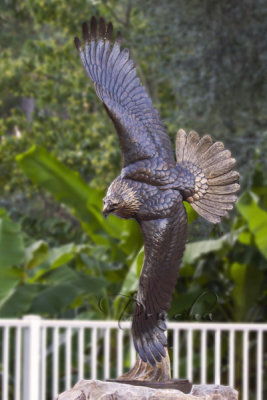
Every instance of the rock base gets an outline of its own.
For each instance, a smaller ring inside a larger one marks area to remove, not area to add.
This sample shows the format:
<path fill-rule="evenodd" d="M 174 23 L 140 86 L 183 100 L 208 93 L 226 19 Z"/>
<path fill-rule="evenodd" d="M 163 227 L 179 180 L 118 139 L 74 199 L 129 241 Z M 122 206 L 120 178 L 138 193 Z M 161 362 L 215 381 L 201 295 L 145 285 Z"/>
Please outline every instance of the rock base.
<path fill-rule="evenodd" d="M 58 400 L 164 400 L 238 400 L 238 392 L 230 387 L 218 385 L 194 385 L 190 394 L 184 394 L 178 390 L 168 389 L 154 389 L 142 386 L 135 386 L 113 382 L 105 382 L 97 380 L 81 380 L 73 388 L 59 395 Z"/>
<path fill-rule="evenodd" d="M 185 379 L 176 379 L 160 382 L 162 381 L 131 380 L 109 379 L 108 378 L 107 382 L 115 382 L 119 383 L 132 385 L 137 386 L 143 386 L 156 389 L 169 389 L 178 390 L 186 394 L 191 392 L 192 386 L 191 382 Z"/>

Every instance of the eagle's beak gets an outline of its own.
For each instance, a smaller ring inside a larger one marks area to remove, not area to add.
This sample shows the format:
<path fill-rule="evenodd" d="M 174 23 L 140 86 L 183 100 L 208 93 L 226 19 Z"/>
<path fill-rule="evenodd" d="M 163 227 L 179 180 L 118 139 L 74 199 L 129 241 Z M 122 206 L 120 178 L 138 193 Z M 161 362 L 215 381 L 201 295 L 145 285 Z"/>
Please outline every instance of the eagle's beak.
<path fill-rule="evenodd" d="M 102 212 L 105 219 L 106 219 L 109 214 L 108 205 L 104 205 Z"/>

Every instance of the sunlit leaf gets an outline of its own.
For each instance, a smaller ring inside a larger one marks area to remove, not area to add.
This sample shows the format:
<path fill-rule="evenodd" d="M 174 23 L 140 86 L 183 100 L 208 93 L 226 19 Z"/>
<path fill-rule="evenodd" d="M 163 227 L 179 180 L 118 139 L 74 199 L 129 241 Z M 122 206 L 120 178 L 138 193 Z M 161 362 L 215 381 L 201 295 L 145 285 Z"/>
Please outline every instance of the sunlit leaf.
<path fill-rule="evenodd" d="M 191 224 L 198 216 L 197 212 L 195 211 L 189 203 L 185 201 L 186 202 L 183 202 L 184 205 L 186 209 L 188 221 L 188 224 Z"/>
<path fill-rule="evenodd" d="M 70 243 L 59 247 L 52 248 L 49 253 L 48 259 L 47 260 L 50 265 L 52 268 L 56 268 L 68 262 L 73 259 L 74 255 L 75 257 L 76 246 L 74 243 Z"/>
<path fill-rule="evenodd" d="M 211 252 L 221 251 L 224 247 L 228 247 L 233 244 L 236 240 L 238 236 L 239 232 L 234 232 L 225 235 L 218 239 L 212 239 L 200 241 L 195 242 L 187 244 L 183 258 L 183 264 L 188 264 L 192 263 L 202 256 Z"/>
<path fill-rule="evenodd" d="M 48 244 L 45 242 L 41 240 L 35 242 L 31 245 L 25 249 L 25 264 L 26 268 L 32 269 L 39 265 L 47 258 L 48 254 Z"/>
<path fill-rule="evenodd" d="M 260 208 L 258 204 L 258 197 L 254 193 L 250 192 L 245 192 L 240 198 L 237 204 L 237 208 L 240 213 L 243 217 L 248 223 L 249 229 L 254 236 L 256 245 L 266 259 L 267 257 L 267 212 Z"/>
<path fill-rule="evenodd" d="M 241 232 L 238 238 L 239 242 L 246 245 L 250 245 L 251 243 L 252 238 L 252 234 L 248 231 L 243 231 L 245 232 Z"/>

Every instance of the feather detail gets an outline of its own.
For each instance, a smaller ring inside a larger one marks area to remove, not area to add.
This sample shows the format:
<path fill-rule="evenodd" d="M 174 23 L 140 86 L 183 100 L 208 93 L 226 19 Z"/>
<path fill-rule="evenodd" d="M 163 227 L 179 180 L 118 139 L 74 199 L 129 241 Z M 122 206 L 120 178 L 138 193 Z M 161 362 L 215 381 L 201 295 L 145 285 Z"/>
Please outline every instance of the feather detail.
<path fill-rule="evenodd" d="M 74 38 L 74 43 L 78 51 L 80 52 L 82 49 L 81 43 L 79 38 L 77 37 Z"/>
<path fill-rule="evenodd" d="M 88 43 L 90 39 L 89 31 L 87 22 L 84 22 L 82 25 L 82 30 L 83 38 L 85 43 Z"/>
<path fill-rule="evenodd" d="M 182 203 L 181 195 L 177 191 L 177 202 L 171 216 L 165 219 L 149 220 L 139 221 L 144 240 L 145 250 L 145 256 L 141 274 L 132 328 L 132 332 L 135 346 L 143 362 L 147 360 L 150 365 L 156 366 L 156 362 L 164 362 L 163 358 L 167 357 L 167 352 L 165 348 L 167 345 L 167 340 L 165 335 L 166 325 L 165 320 L 167 312 L 169 308 L 177 277 L 178 271 L 185 245 L 185 236 L 187 224 L 186 213 Z M 162 250 L 167 244 L 169 248 L 166 253 Z"/>
<path fill-rule="evenodd" d="M 200 139 L 198 134 L 192 130 L 189 134 L 180 129 L 177 134 L 176 143 L 176 149 L 177 163 L 182 167 L 194 175 L 195 182 L 194 193 L 185 198 L 200 215 L 212 223 L 216 223 L 220 222 L 221 217 L 229 215 L 227 210 L 231 210 L 238 197 L 233 194 L 238 191 L 240 187 L 238 183 L 239 177 L 238 172 L 232 170 L 236 162 L 231 156 L 230 150 L 225 150 L 222 142 L 217 142 L 213 143 L 210 136 L 206 135 Z"/>
<path fill-rule="evenodd" d="M 103 18 L 97 19 L 93 16 L 89 25 L 85 22 L 82 27 L 82 34 L 84 42 L 84 47 L 80 44 L 79 38 L 75 39 L 75 45 L 88 75 L 93 82 L 97 95 L 103 103 L 118 133 L 123 156 L 123 166 L 126 166 L 133 162 L 147 158 L 151 158 L 157 155 L 174 164 L 174 161 L 171 141 L 160 120 L 157 112 L 154 108 L 151 100 L 137 75 L 133 62 L 130 58 L 129 50 L 120 48 L 122 37 L 120 31 L 112 44 L 113 27 L 111 23 L 106 24 Z"/>
<path fill-rule="evenodd" d="M 185 131 L 181 129 L 180 129 L 177 134 L 176 139 L 176 156 L 177 162 L 178 164 L 182 164 L 184 160 L 183 156 L 187 140 L 187 136 Z"/>
<path fill-rule="evenodd" d="M 104 18 L 100 17 L 99 22 L 99 38 L 100 40 L 104 40 L 106 33 L 106 27 Z"/>
<path fill-rule="evenodd" d="M 112 39 L 113 30 L 113 26 L 111 22 L 109 23 L 108 23 L 106 35 L 106 40 L 111 41 Z"/>

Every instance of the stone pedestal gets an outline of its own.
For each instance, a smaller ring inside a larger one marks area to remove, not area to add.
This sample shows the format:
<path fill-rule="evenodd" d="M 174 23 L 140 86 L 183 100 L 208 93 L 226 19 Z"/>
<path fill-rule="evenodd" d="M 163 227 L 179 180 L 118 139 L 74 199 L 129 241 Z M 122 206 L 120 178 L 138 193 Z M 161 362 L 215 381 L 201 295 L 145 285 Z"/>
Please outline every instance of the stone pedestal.
<path fill-rule="evenodd" d="M 97 380 L 82 380 L 76 384 L 73 388 L 59 395 L 58 400 L 164 400 L 238 400 L 238 392 L 230 387 L 218 385 L 194 385 L 190 394 L 185 394 L 177 390 L 165 389 L 164 390 L 156 389 L 140 386 L 135 386 L 112 382 L 105 382 Z"/>

